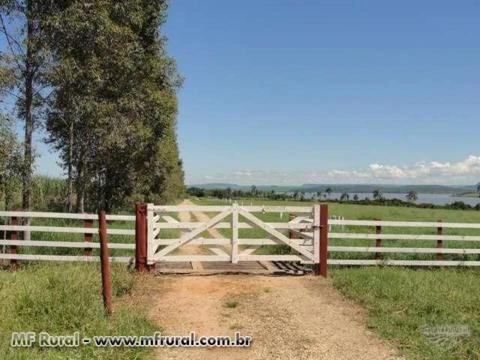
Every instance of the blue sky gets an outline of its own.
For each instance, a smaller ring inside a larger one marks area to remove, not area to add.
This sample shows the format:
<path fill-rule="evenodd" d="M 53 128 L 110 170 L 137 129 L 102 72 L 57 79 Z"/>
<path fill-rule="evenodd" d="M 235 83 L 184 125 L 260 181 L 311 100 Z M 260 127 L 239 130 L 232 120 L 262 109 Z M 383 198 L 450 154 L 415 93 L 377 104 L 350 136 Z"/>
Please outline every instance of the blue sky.
<path fill-rule="evenodd" d="M 480 50 L 478 44 L 480 5 L 479 1 L 376 1 L 266 0 L 254 1 L 172 0 L 168 21 L 164 29 L 170 54 L 175 57 L 185 82 L 179 93 L 178 133 L 181 156 L 184 161 L 187 183 L 232 182 L 244 184 L 359 183 L 429 183 L 462 184 L 480 182 L 480 96 Z M 54 155 L 47 154 L 45 146 L 38 146 L 43 155 L 39 161 L 38 172 L 54 175 L 59 174 Z"/>

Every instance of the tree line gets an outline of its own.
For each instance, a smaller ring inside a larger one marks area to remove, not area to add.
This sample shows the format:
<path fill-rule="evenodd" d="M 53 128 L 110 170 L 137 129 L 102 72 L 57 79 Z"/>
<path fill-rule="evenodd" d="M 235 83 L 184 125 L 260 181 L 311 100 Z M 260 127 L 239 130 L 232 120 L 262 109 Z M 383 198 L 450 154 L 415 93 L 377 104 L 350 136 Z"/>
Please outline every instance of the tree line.
<path fill-rule="evenodd" d="M 182 81 L 173 58 L 167 54 L 166 40 L 161 31 L 167 17 L 168 1 L 131 0 L 125 1 L 101 0 L 89 2 L 76 0 L 0 0 L 0 34 L 6 43 L 0 54 L 0 99 L 2 106 L 0 117 L 0 189 L 5 208 L 17 206 L 13 193 L 20 191 L 22 209 L 31 209 L 35 163 L 34 134 L 42 128 L 45 140 L 59 155 L 60 163 L 66 174 L 63 202 L 64 210 L 83 212 L 101 207 L 109 210 L 136 201 L 163 203 L 182 196 L 184 192 L 184 176 L 176 139 L 177 93 Z M 15 137 L 14 120 L 22 124 L 24 129 L 23 140 Z"/>
<path fill-rule="evenodd" d="M 211 197 L 221 199 L 233 200 L 255 198 L 259 199 L 274 200 L 309 201 L 322 201 L 361 205 L 376 205 L 440 209 L 469 210 L 475 210 L 480 211 L 480 203 L 474 206 L 472 206 L 461 201 L 455 201 L 449 204 L 441 205 L 437 205 L 429 203 L 416 203 L 418 196 L 415 191 L 411 191 L 405 195 L 405 200 L 396 198 L 390 199 L 385 198 L 381 190 L 377 189 L 372 192 L 372 198 L 366 197 L 362 199 L 356 194 L 352 197 L 346 192 L 342 193 L 339 199 L 332 199 L 330 196 L 334 189 L 328 187 L 324 192 L 318 191 L 310 193 L 310 196 L 306 196 L 306 192 L 301 191 L 279 192 L 272 190 L 263 190 L 253 186 L 249 189 L 234 189 L 228 188 L 206 189 L 194 186 L 187 188 L 187 195 L 200 198 Z"/>

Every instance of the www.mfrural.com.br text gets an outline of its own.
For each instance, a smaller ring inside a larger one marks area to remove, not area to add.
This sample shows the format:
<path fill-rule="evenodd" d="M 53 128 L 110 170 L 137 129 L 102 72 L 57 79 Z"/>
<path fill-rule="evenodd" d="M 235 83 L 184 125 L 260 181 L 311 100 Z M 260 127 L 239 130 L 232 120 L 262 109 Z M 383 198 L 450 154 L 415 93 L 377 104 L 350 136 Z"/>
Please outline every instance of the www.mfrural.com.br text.
<path fill-rule="evenodd" d="M 77 347 L 92 345 L 98 347 L 195 347 L 203 348 L 208 347 L 222 347 L 247 348 L 251 346 L 252 342 L 252 337 L 248 336 L 242 336 L 238 331 L 232 336 L 198 336 L 194 331 L 185 336 L 175 336 L 163 335 L 159 332 L 146 336 L 127 336 L 123 335 L 115 336 L 81 336 L 79 332 L 75 332 L 69 335 L 55 335 L 44 332 L 13 332 L 11 336 L 11 347 L 28 347 L 37 346 L 43 348 Z"/>

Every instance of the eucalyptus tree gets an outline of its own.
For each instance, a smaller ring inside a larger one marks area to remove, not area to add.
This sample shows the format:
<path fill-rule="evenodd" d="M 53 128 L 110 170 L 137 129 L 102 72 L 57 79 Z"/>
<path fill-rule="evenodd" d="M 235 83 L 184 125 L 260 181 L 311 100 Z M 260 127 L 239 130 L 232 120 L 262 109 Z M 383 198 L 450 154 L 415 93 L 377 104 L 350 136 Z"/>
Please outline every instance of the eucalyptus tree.
<path fill-rule="evenodd" d="M 129 197 L 145 201 L 165 202 L 182 195 L 184 190 L 182 162 L 179 157 L 176 133 L 177 100 L 176 92 L 182 80 L 176 71 L 174 60 L 167 55 L 164 38 L 159 31 L 166 18 L 167 1 L 155 1 L 133 0 L 120 2 L 103 0 L 87 3 L 77 0 L 63 1 L 55 18 L 51 19 L 49 44 L 56 64 L 50 75 L 50 81 L 55 90 L 48 114 L 47 127 L 49 134 L 48 140 L 60 153 L 62 163 L 67 171 L 69 188 L 76 193 L 76 209 L 81 212 L 87 208 L 103 207 L 108 209 L 120 205 Z"/>
<path fill-rule="evenodd" d="M 8 80 L 7 92 L 8 96 L 15 100 L 16 113 L 18 120 L 24 124 L 23 157 L 21 169 L 22 187 L 22 207 L 26 210 L 30 209 L 31 201 L 32 175 L 34 164 L 33 133 L 40 124 L 45 95 L 45 87 L 44 76 L 50 64 L 50 57 L 44 41 L 45 34 L 43 26 L 45 17 L 50 11 L 53 1 L 41 0 L 34 1 L 24 0 L 0 0 L 0 33 L 6 45 L 0 52 L 0 73 Z M 0 85 L 7 85 L 2 78 Z"/>

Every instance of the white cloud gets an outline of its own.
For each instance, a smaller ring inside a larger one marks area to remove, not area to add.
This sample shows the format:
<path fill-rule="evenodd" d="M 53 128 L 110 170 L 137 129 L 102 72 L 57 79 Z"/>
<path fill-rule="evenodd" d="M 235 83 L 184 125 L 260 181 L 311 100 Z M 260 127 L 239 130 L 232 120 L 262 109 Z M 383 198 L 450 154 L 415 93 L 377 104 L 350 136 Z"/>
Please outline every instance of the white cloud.
<path fill-rule="evenodd" d="M 472 184 L 480 182 L 480 156 L 470 155 L 465 160 L 451 163 L 435 161 L 428 162 L 422 161 L 407 166 L 373 163 L 364 169 L 350 170 L 339 169 L 297 172 L 285 172 L 254 170 L 241 170 L 228 174 L 207 175 L 193 180 L 189 183 L 224 182 L 242 184 L 267 184 L 288 185 L 308 183 L 380 183 L 403 184 Z"/>

